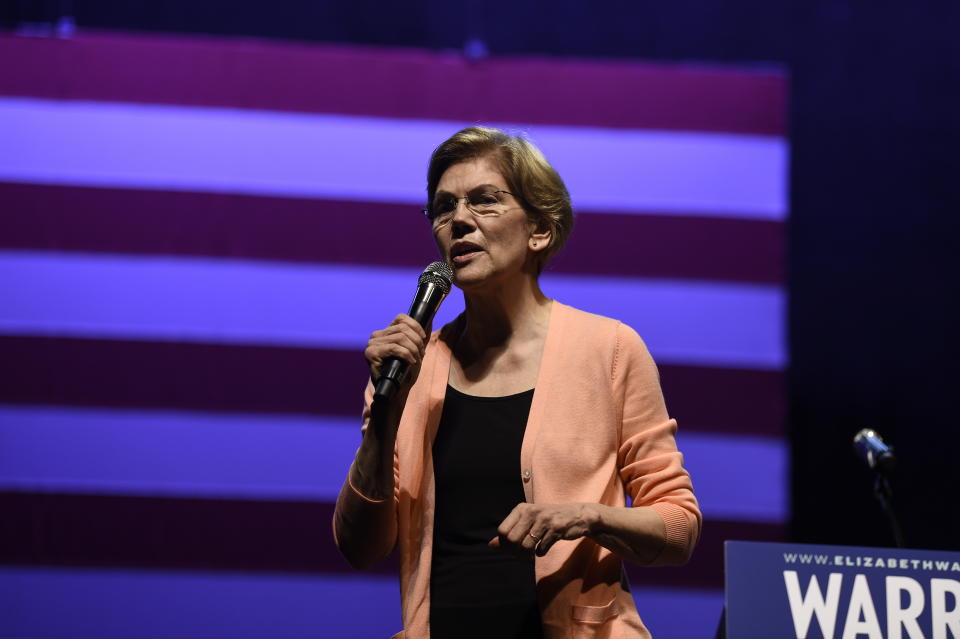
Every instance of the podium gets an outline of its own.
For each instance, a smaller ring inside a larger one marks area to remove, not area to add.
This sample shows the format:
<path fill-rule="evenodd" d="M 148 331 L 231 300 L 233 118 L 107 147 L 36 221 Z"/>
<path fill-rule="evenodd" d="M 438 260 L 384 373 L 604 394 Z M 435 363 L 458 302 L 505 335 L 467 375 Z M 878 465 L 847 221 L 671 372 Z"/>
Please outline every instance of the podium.
<path fill-rule="evenodd" d="M 719 634 L 727 639 L 960 639 L 960 553 L 955 552 L 881 548 L 728 541 L 725 545 L 725 611 Z"/>

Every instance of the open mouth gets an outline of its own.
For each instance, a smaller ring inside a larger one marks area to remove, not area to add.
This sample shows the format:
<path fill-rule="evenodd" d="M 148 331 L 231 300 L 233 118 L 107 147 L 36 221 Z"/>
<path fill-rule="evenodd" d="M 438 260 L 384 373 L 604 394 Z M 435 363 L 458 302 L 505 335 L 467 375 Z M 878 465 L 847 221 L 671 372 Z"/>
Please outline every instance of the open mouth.
<path fill-rule="evenodd" d="M 465 244 L 458 246 L 451 251 L 451 258 L 455 265 L 466 262 L 473 258 L 473 256 L 482 251 L 480 247 L 470 244 Z"/>

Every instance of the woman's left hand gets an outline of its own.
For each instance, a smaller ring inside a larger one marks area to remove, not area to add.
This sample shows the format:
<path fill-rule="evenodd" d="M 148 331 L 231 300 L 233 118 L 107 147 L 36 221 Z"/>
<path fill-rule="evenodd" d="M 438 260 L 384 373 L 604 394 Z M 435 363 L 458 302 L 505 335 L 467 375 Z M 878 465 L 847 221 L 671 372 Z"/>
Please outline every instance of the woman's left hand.
<path fill-rule="evenodd" d="M 519 503 L 498 527 L 498 536 L 490 540 L 488 546 L 522 554 L 535 554 L 542 557 L 558 540 L 576 540 L 589 534 L 597 515 L 589 503 L 541 504 Z"/>

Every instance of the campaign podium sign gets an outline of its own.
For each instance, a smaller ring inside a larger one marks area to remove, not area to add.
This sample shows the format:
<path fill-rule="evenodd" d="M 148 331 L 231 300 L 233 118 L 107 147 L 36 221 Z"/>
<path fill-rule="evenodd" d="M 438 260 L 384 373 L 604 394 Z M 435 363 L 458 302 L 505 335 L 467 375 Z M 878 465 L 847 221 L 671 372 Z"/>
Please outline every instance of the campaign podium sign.
<path fill-rule="evenodd" d="M 960 553 L 901 549 L 727 541 L 725 545 L 725 618 L 727 639 L 960 639 Z"/>

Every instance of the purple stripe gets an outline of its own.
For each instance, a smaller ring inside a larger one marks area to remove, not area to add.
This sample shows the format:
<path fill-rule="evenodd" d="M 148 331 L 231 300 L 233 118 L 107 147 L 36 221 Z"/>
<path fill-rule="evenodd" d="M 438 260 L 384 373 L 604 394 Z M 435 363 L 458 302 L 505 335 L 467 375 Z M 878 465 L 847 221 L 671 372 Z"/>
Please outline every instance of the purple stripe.
<path fill-rule="evenodd" d="M 408 308 L 419 270 L 335 264 L 296 264 L 202 258 L 126 256 L 35 251 L 0 251 L 0 281 L 32 283 L 11 288 L 0 311 L 0 333 L 19 335 L 276 345 L 303 347 L 359 349 L 400 310 Z M 540 280 L 544 293 L 573 306 L 623 321 L 641 333 L 659 363 L 780 369 L 786 364 L 783 318 L 785 295 L 780 286 L 693 280 L 663 280 L 546 273 Z M 463 311 L 463 294 L 458 288 L 442 305 L 433 323 L 439 327 Z"/>
<path fill-rule="evenodd" d="M 6 211 L 0 219 L 0 248 L 45 249 L 92 252 L 183 255 L 309 262 L 417 266 L 436 251 L 430 233 L 416 207 L 412 205 L 185 192 L 0 183 L 0 197 Z M 590 212 L 578 216 L 570 243 L 549 268 L 550 272 L 718 280 L 773 284 L 783 283 L 784 231 L 782 222 L 693 216 L 629 215 Z"/>
<path fill-rule="evenodd" d="M 464 124 L 438 120 L 391 119 L 327 114 L 298 114 L 231 109 L 66 101 L 0 97 L 0 134 L 4 139 L 6 153 L 0 156 L 0 180 L 19 182 L 217 192 L 423 204 L 423 165 L 436 145 Z M 705 216 L 730 217 L 737 215 L 782 221 L 786 215 L 787 144 L 782 138 L 723 134 L 519 125 L 543 150 L 563 176 L 577 206 L 621 212 L 653 210 L 683 214 L 695 209 Z"/>
<path fill-rule="evenodd" d="M 349 573 L 353 571 L 339 554 L 332 540 L 331 525 L 333 505 L 325 502 L 281 502 L 127 497 L 0 492 L 0 510 L 5 514 L 0 530 L 0 563 L 30 565 L 113 566 L 208 570 L 279 571 L 306 573 Z M 627 567 L 632 584 L 667 587 L 720 588 L 723 582 L 723 541 L 730 539 L 765 541 L 785 541 L 785 530 L 782 525 L 716 521 L 705 522 L 702 540 L 690 563 L 679 569 Z M 375 574 L 396 574 L 396 556 L 372 569 Z"/>
<path fill-rule="evenodd" d="M 168 639 L 175 637 L 249 639 L 309 637 L 390 637 L 402 627 L 397 579 L 393 576 L 274 574 L 244 574 L 235 572 L 33 567 L 0 567 L 0 637 L 76 637 L 104 639 Z M 669 592 L 659 594 L 665 606 L 703 605 L 701 594 L 678 591 L 672 599 Z"/>
<path fill-rule="evenodd" d="M 0 528 L 0 563 L 15 564 L 173 568 L 330 573 L 353 572 L 337 550 L 332 538 L 333 503 L 301 501 L 255 501 L 0 492 L 0 511 L 4 512 L 4 523 Z M 394 574 L 398 568 L 394 557 L 373 569 L 377 573 Z"/>
<path fill-rule="evenodd" d="M 100 639 L 168 639 L 172 637 L 229 637 L 233 639 L 261 639 L 267 637 L 389 637 L 401 628 L 398 580 L 391 576 L 369 576 L 261 574 L 248 575 L 226 572 L 171 571 L 33 567 L 0 567 L 0 598 L 7 613 L 0 618 L 0 637 L 96 637 Z M 723 603 L 723 590 L 640 587 L 632 590 L 641 618 L 657 637 L 700 639 L 713 636 Z"/>
<path fill-rule="evenodd" d="M 678 639 L 708 639 L 715 635 L 724 605 L 724 594 L 722 589 L 683 589 L 665 588 L 657 586 L 634 588 L 632 591 L 638 611 L 644 624 L 654 637 L 660 637 Z"/>
<path fill-rule="evenodd" d="M 787 403 L 784 373 L 777 372 L 742 369 L 660 365 L 661 383 L 670 413 L 678 419 L 681 429 L 690 429 L 707 432 L 721 432 L 784 436 Z"/>
<path fill-rule="evenodd" d="M 631 564 L 626 565 L 630 583 L 670 587 L 723 588 L 723 543 L 728 540 L 738 540 L 782 542 L 788 539 L 786 526 L 781 524 L 748 523 L 706 520 L 703 524 L 700 540 L 691 560 L 680 569 L 668 567 L 647 568 Z"/>
<path fill-rule="evenodd" d="M 786 79 L 782 74 L 619 62 L 494 58 L 474 62 L 454 54 L 384 48 L 292 44 L 196 37 L 171 37 L 87 32 L 69 40 L 0 36 L 0 59 L 16 60 L 20 63 L 0 66 L 0 94 L 51 98 L 215 106 L 464 121 L 493 121 L 781 135 L 786 131 Z M 545 108 L 545 86 L 549 95 L 549 108 Z M 444 99 L 435 98 L 440 87 Z"/>
<path fill-rule="evenodd" d="M 97 494 L 285 500 L 336 500 L 361 438 L 357 418 L 274 414 L 258 415 L 176 411 L 95 409 L 0 405 L 0 441 L 4 442 L 0 466 L 0 490 Z M 702 511 L 712 519 L 778 522 L 787 521 L 786 474 L 787 445 L 781 438 L 706 434 L 685 429 L 678 441 L 687 468 L 693 477 Z"/>
<path fill-rule="evenodd" d="M 790 514 L 788 493 L 789 479 L 789 443 L 779 438 L 730 436 L 726 434 L 706 434 L 684 431 L 678 435 L 677 444 L 684 457 L 684 467 L 690 472 L 702 513 L 706 518 L 777 523 L 788 522 Z"/>
<path fill-rule="evenodd" d="M 271 500 L 336 500 L 361 438 L 358 418 L 311 415 L 222 413 L 175 411 L 97 409 L 70 407 L 0 405 L 0 441 L 4 442 L 0 461 L 0 490 L 89 494 Z M 735 500 L 726 501 L 736 508 Z"/>
<path fill-rule="evenodd" d="M 359 415 L 367 370 L 361 351 L 238 345 L 220 345 L 167 342 L 0 336 L 0 403 L 101 406 L 120 408 L 151 408 L 326 415 L 340 415 L 355 418 Z M 777 436 L 784 434 L 785 401 L 782 372 L 664 365 L 660 368 L 667 404 L 683 430 Z"/>
<path fill-rule="evenodd" d="M 299 348 L 57 338 L 0 337 L 0 359 L 6 363 L 0 370 L 0 394 L 4 403 L 91 405 L 119 407 L 156 407 L 222 411 L 325 414 L 359 416 L 362 406 L 362 395 L 368 371 L 361 352 Z"/>

